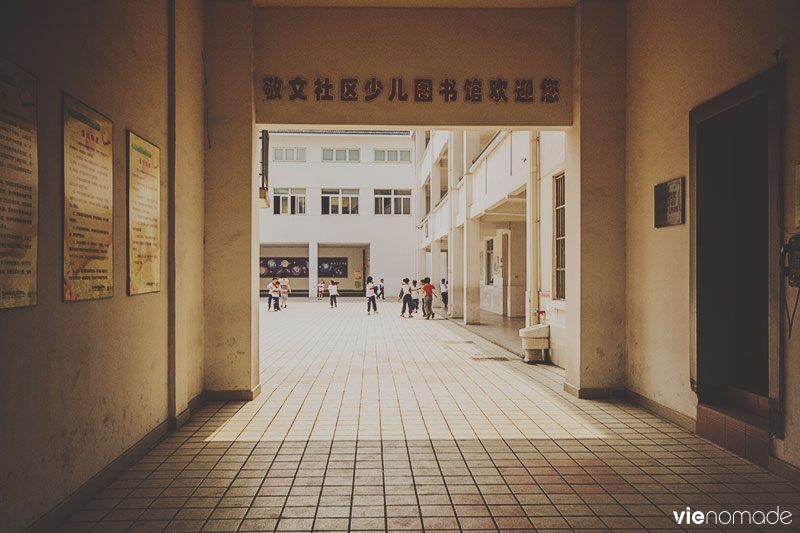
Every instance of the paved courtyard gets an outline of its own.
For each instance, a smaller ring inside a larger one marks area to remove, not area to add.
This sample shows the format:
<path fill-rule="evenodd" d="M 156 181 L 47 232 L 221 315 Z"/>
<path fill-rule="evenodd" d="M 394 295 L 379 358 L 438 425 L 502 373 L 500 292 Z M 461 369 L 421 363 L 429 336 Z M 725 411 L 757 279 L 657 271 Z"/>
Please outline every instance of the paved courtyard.
<path fill-rule="evenodd" d="M 330 309 L 325 301 L 291 300 L 288 310 L 267 313 L 262 303 L 262 392 L 253 403 L 206 403 L 182 429 L 171 433 L 64 525 L 61 531 L 559 531 L 677 530 L 672 511 L 692 510 L 799 510 L 800 493 L 785 481 L 647 411 L 623 402 L 578 400 L 562 391 L 563 374 L 558 368 L 525 365 L 517 357 L 446 320 L 402 319 L 396 302 L 379 302 L 379 315 L 366 316 L 363 299 L 341 299 L 338 309 Z M 688 530 L 716 526 L 685 526 Z"/>

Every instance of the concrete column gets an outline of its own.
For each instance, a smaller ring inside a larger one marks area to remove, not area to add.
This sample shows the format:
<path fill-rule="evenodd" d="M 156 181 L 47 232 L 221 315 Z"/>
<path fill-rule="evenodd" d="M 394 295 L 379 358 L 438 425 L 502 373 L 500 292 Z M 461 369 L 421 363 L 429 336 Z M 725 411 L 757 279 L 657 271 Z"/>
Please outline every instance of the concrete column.
<path fill-rule="evenodd" d="M 210 397 L 245 400 L 253 399 L 259 392 L 258 269 L 259 248 L 258 235 L 258 175 L 253 168 L 259 152 L 254 141 L 257 134 L 254 122 L 253 79 L 252 5 L 250 0 L 205 0 L 205 49 L 206 53 L 208 146 L 206 151 L 205 210 L 205 388 Z"/>
<path fill-rule="evenodd" d="M 479 131 L 464 131 L 463 136 L 463 147 L 462 162 L 464 170 L 464 183 L 461 190 L 465 197 L 465 221 L 463 231 L 463 254 L 464 258 L 463 281 L 463 320 L 465 324 L 480 324 L 480 273 L 481 227 L 480 221 L 469 217 L 472 200 L 472 180 L 469 171 L 472 165 L 472 160 L 476 157 L 480 150 Z"/>
<path fill-rule="evenodd" d="M 464 258 L 463 291 L 463 323 L 468 324 L 480 324 L 480 251 L 481 247 L 480 222 L 476 219 L 466 219 L 463 232 L 464 240 L 463 250 Z"/>
<path fill-rule="evenodd" d="M 462 161 L 464 172 L 468 172 L 472 166 L 472 160 L 476 158 L 481 149 L 480 140 L 480 132 L 476 131 L 465 131 L 463 135 L 463 148 Z"/>
<path fill-rule="evenodd" d="M 464 246 L 464 229 L 461 227 L 452 229 L 452 239 L 450 239 L 448 245 L 449 281 L 449 304 L 448 308 L 449 316 L 453 318 L 463 318 L 465 290 L 464 283 L 465 265 Z"/>
<path fill-rule="evenodd" d="M 529 260 L 527 255 L 526 222 L 513 222 L 509 224 L 511 230 L 509 237 L 509 257 L 503 259 L 508 262 L 507 270 L 509 278 L 505 280 L 508 312 L 508 317 L 520 317 L 525 316 L 525 302 L 527 273 L 526 264 Z"/>
<path fill-rule="evenodd" d="M 435 207 L 441 199 L 441 187 L 442 175 L 441 169 L 437 161 L 434 161 L 432 165 L 430 185 L 431 189 L 431 211 L 432 213 Z"/>
<path fill-rule="evenodd" d="M 309 275 L 308 279 L 309 293 L 309 298 L 317 298 L 318 270 L 318 244 L 315 240 L 314 242 L 309 242 L 308 247 L 308 253 Z"/>
<path fill-rule="evenodd" d="M 203 206 L 205 165 L 203 148 L 205 144 L 204 105 L 202 78 L 203 68 L 200 51 L 203 47 L 203 7 L 201 3 L 181 3 L 169 2 L 171 12 L 169 141 L 166 154 L 171 158 L 169 186 L 169 265 L 167 289 L 169 293 L 169 409 L 170 425 L 180 427 L 188 420 L 191 406 L 195 404 L 203 390 L 204 342 L 203 260 L 204 211 Z"/>
<path fill-rule="evenodd" d="M 531 326 L 539 322 L 536 311 L 539 307 L 539 240 L 539 179 L 539 133 L 531 134 L 530 153 L 529 159 L 531 162 L 529 175 L 527 176 L 526 193 L 526 220 L 525 224 L 526 234 L 526 277 L 525 300 L 525 312 L 526 326 Z"/>
<path fill-rule="evenodd" d="M 576 8 L 575 30 L 574 103 L 573 127 L 566 134 L 566 296 L 567 350 L 565 390 L 580 397 L 605 397 L 619 393 L 625 386 L 624 350 L 626 338 L 625 325 L 625 143 L 626 3 L 609 0 L 582 0 Z"/>
<path fill-rule="evenodd" d="M 442 276 L 441 275 L 441 242 L 437 240 L 433 240 L 431 243 L 431 267 L 428 275 L 430 276 L 433 282 L 438 283 Z"/>
<path fill-rule="evenodd" d="M 464 272 L 463 265 L 464 258 L 463 249 L 463 229 L 457 228 L 457 211 L 459 202 L 455 193 L 457 184 L 464 173 L 463 158 L 463 152 L 464 140 L 462 132 L 450 131 L 448 142 L 448 192 L 450 201 L 448 237 L 447 270 L 446 278 L 449 284 L 449 295 L 448 316 L 460 319 L 463 315 L 463 276 Z"/>

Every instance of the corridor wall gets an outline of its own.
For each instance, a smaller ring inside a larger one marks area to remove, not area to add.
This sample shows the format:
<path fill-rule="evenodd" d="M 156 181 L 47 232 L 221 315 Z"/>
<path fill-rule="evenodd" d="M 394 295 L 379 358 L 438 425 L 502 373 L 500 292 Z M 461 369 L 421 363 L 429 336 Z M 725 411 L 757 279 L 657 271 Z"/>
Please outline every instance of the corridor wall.
<path fill-rule="evenodd" d="M 780 48 L 786 63 L 783 163 L 785 228 L 794 233 L 794 168 L 800 159 L 800 71 L 798 65 L 800 38 L 795 22 L 800 19 L 800 4 L 793 1 L 772 1 L 740 0 L 724 3 L 683 0 L 671 2 L 646 1 L 629 3 L 627 19 L 626 174 L 626 263 L 627 383 L 630 390 L 692 419 L 696 414 L 696 398 L 689 383 L 690 319 L 690 224 L 660 229 L 653 228 L 653 185 L 679 176 L 689 177 L 689 112 L 695 107 L 740 84 L 775 65 L 773 53 Z M 800 343 L 797 336 L 787 342 L 785 374 L 786 392 L 786 439 L 775 441 L 775 456 L 800 466 L 800 391 L 795 385 L 800 379 Z M 747 322 L 749 310 L 741 310 L 743 324 Z M 687 200 L 687 222 L 691 215 Z"/>
<path fill-rule="evenodd" d="M 202 389 L 202 336 L 182 326 L 191 322 L 202 331 L 202 262 L 197 276 L 198 249 L 202 255 L 202 208 L 203 156 L 202 95 L 200 50 L 190 35 L 202 35 L 202 5 L 179 2 L 176 28 L 186 40 L 178 54 L 182 71 L 175 79 L 182 90 L 173 109 L 169 100 L 170 2 L 166 0 L 116 1 L 102 2 L 6 2 L 0 10 L 0 55 L 33 74 L 38 80 L 39 182 L 40 187 L 38 304 L 32 307 L 0 310 L 0 515 L 3 531 L 19 531 L 61 504 L 140 441 L 149 442 L 166 430 L 169 414 L 178 415 Z M 63 90 L 113 120 L 113 298 L 62 303 L 62 175 L 61 94 Z M 126 128 L 161 147 L 162 164 L 161 177 L 161 292 L 127 296 Z M 179 132 L 187 134 L 176 153 L 170 153 L 170 112 Z M 179 270 L 187 275 L 177 286 L 168 271 L 170 255 L 177 254 Z M 177 314 L 182 334 L 170 337 L 170 316 Z M 174 173 L 180 193 L 170 199 L 168 180 Z M 182 377 L 170 395 L 169 375 L 176 372 Z M 178 210 L 177 229 L 168 225 L 170 209 Z"/>

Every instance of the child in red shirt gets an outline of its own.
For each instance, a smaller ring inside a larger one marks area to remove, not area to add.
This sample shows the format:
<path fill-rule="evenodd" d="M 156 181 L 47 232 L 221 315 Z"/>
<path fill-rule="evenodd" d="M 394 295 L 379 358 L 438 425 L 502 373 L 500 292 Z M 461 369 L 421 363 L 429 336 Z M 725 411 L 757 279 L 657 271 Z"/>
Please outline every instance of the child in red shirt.
<path fill-rule="evenodd" d="M 430 278 L 427 277 L 422 280 L 423 282 L 422 290 L 424 294 L 423 305 L 423 315 L 426 319 L 430 319 L 434 317 L 434 314 L 432 310 L 432 301 L 435 294 L 435 287 L 430 282 Z"/>

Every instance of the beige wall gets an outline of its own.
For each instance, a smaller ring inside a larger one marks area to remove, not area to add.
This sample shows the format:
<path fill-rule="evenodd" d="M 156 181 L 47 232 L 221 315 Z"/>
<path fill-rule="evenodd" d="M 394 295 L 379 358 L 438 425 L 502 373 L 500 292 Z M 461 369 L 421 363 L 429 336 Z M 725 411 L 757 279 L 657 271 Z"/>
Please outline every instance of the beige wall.
<path fill-rule="evenodd" d="M 656 230 L 653 226 L 653 185 L 671 178 L 689 175 L 689 110 L 775 65 L 773 51 L 782 47 L 787 63 L 784 157 L 785 202 L 787 230 L 793 231 L 794 166 L 800 159 L 800 73 L 798 69 L 800 4 L 795 1 L 760 1 L 698 2 L 685 0 L 670 2 L 646 1 L 630 2 L 628 14 L 628 37 L 626 179 L 627 295 L 626 299 L 628 388 L 690 417 L 695 418 L 696 398 L 689 386 L 689 224 Z M 785 381 L 788 387 L 786 440 L 776 442 L 776 456 L 800 465 L 800 390 L 794 385 L 800 381 L 800 345 L 794 338 L 788 345 Z"/>
<path fill-rule="evenodd" d="M 3 418 L 0 433 L 0 529 L 16 532 L 50 509 L 168 417 L 168 257 L 166 243 L 161 253 L 162 288 L 160 293 L 135 296 L 126 295 L 126 127 L 161 147 L 163 161 L 168 160 L 167 97 L 167 1 L 148 0 L 139 2 L 46 2 L 5 4 L 0 15 L 0 53 L 38 77 L 38 108 L 40 183 L 39 262 L 39 302 L 36 307 L 0 311 L 0 404 Z M 68 303 L 61 302 L 62 240 L 61 91 L 65 91 L 113 119 L 114 165 L 114 297 L 109 299 Z M 167 170 L 162 168 L 162 243 L 168 242 Z"/>

